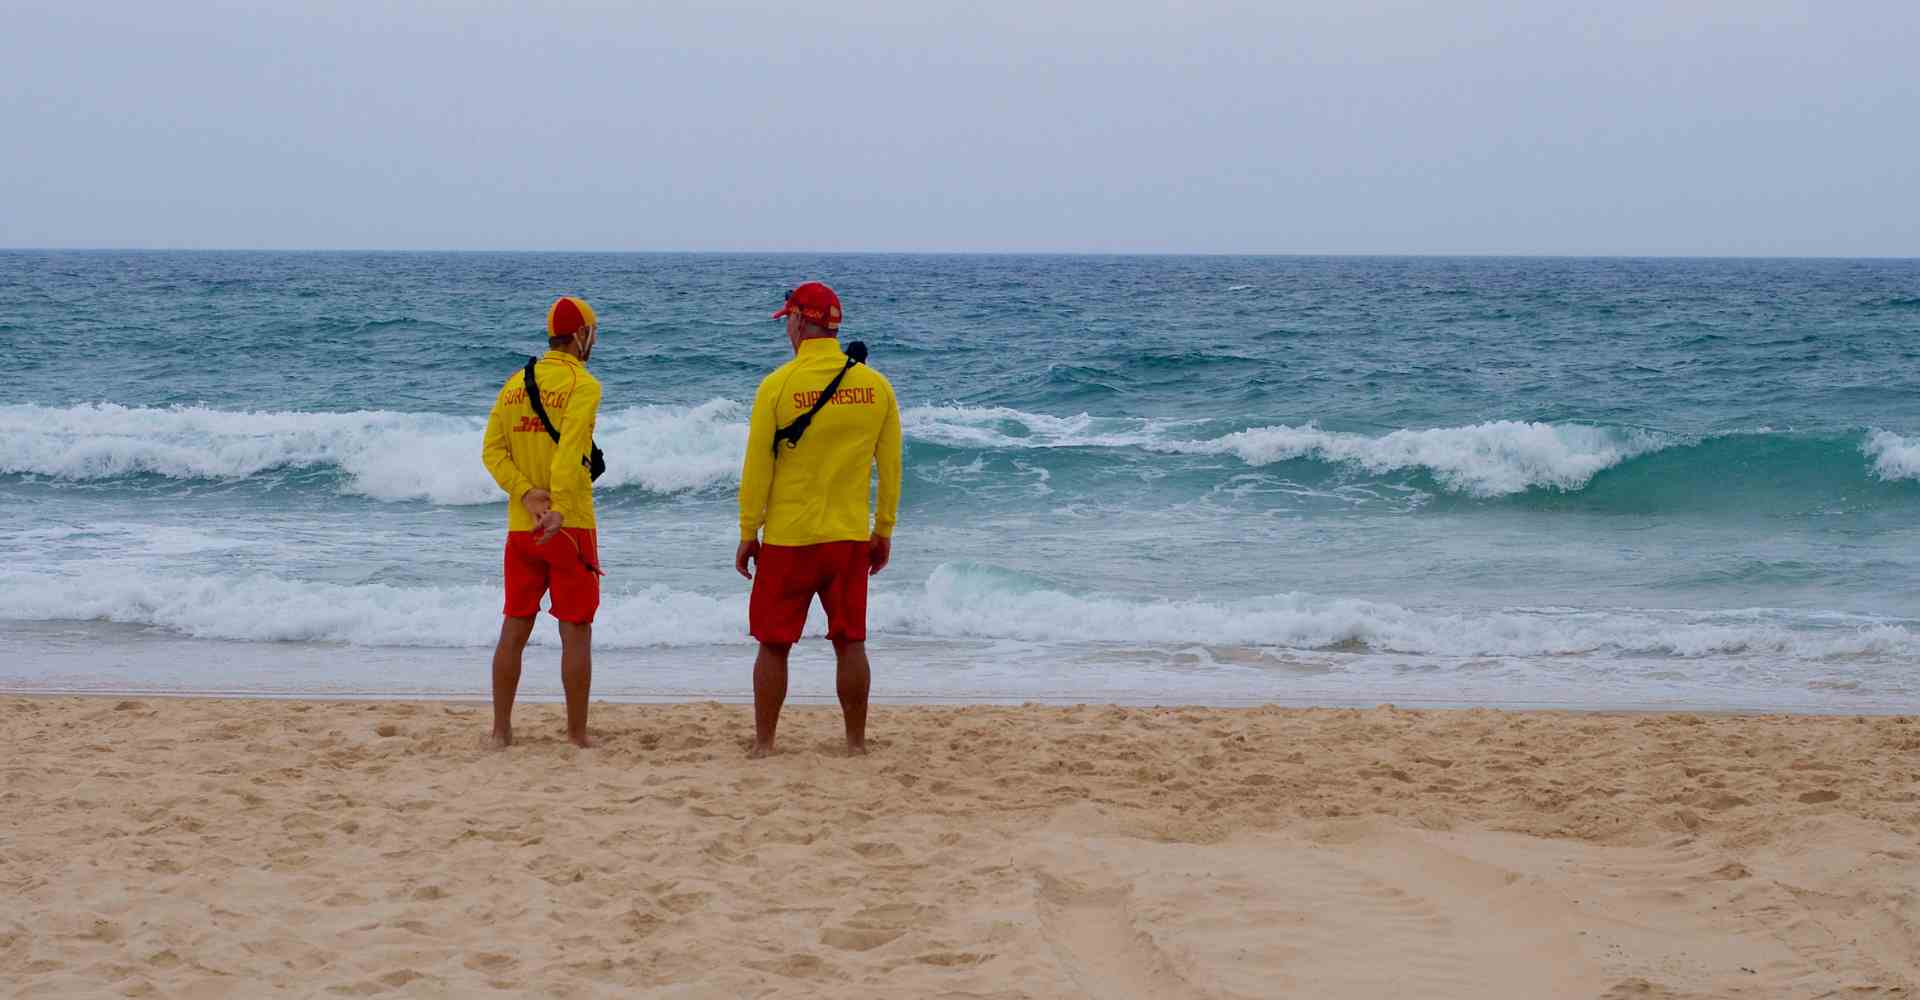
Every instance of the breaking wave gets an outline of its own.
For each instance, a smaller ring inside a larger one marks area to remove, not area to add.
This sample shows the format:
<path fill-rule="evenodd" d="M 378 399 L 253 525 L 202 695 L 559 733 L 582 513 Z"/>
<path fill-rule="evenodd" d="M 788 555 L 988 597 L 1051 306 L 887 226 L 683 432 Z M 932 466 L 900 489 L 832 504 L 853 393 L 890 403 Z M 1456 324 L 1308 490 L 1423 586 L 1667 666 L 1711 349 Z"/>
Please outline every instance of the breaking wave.
<path fill-rule="evenodd" d="M 1862 616 L 1793 614 L 1762 611 L 1701 612 L 1533 608 L 1465 611 L 1408 608 L 1389 603 L 1284 593 L 1236 600 L 1154 600 L 1071 592 L 1040 580 L 988 566 L 949 563 L 938 566 L 918 590 L 874 592 L 869 629 L 880 636 L 1173 646 L 1237 646 L 1289 651 L 1367 652 L 1440 657 L 1634 656 L 1691 658 L 1757 655 L 1803 660 L 1920 656 L 1920 636 L 1911 622 Z M 265 574 L 164 576 L 99 562 L 54 575 L 0 571 L 0 617 L 16 621 L 91 620 L 154 626 L 197 638 L 249 641 L 310 641 L 389 646 L 464 647 L 489 645 L 498 627 L 498 590 L 491 585 L 412 587 L 289 580 Z M 596 625 L 596 643 L 613 648 L 747 644 L 745 593 L 719 595 L 655 586 L 607 592 Z M 808 634 L 823 635 L 825 622 L 815 607 Z"/>
<path fill-rule="evenodd" d="M 1425 487 L 1469 498 L 1581 492 L 1603 473 L 1657 458 L 1643 489 L 1667 495 L 1688 487 L 1700 493 L 1771 462 L 1792 464 L 1760 478 L 1778 481 L 1874 478 L 1884 482 L 1920 480 L 1920 441 L 1877 429 L 1864 436 L 1814 438 L 1767 431 L 1692 439 L 1652 430 L 1567 423 L 1503 421 L 1372 434 L 1324 430 L 1315 424 L 1262 426 L 1208 436 L 1205 422 L 1140 418 L 1044 415 L 1002 407 L 930 406 L 904 410 L 902 423 L 910 448 L 936 451 L 1094 453 L 1128 451 L 1144 457 L 1232 458 L 1248 468 L 1297 461 L 1321 466 L 1324 475 L 1420 475 Z M 96 483 L 143 477 L 227 482 L 274 479 L 314 470 L 335 477 L 342 491 L 380 500 L 421 500 L 455 506 L 499 502 L 502 496 L 478 461 L 483 420 L 477 417 L 383 411 L 328 413 L 217 410 L 203 407 L 135 408 L 103 403 L 60 408 L 25 405 L 0 406 L 0 473 Z M 736 482 L 745 436 L 746 406 L 716 398 L 694 406 L 634 406 L 602 413 L 596 436 L 611 460 L 599 487 L 672 495 Z"/>

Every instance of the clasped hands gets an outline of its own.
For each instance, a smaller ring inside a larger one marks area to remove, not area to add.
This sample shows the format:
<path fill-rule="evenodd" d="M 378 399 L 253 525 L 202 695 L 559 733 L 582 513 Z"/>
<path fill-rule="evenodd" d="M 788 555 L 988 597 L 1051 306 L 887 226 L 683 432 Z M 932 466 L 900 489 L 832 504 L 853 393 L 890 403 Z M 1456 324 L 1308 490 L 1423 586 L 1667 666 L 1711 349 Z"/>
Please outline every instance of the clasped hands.
<path fill-rule="evenodd" d="M 521 498 L 522 505 L 534 518 L 534 530 L 541 532 L 538 542 L 545 543 L 561 530 L 564 520 L 564 515 L 552 507 L 550 491 L 538 488 L 534 488 L 527 491 Z"/>

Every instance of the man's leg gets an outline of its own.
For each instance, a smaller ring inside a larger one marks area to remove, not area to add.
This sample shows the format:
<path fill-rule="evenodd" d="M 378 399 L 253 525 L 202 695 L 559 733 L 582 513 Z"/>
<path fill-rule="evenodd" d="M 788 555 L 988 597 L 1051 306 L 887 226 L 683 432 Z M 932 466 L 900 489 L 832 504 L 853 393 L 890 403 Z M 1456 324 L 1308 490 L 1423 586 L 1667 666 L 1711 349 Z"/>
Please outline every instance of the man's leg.
<path fill-rule="evenodd" d="M 853 754 L 866 754 L 865 730 L 870 684 L 870 667 L 863 641 L 836 640 L 834 644 L 837 662 L 837 692 L 843 711 L 848 751 Z"/>
<path fill-rule="evenodd" d="M 755 758 L 769 756 L 773 751 L 775 731 L 788 689 L 788 660 L 792 643 L 772 643 L 762 642 L 760 646 L 753 673 L 755 708 L 755 740 L 749 756 Z"/>
<path fill-rule="evenodd" d="M 522 668 L 522 654 L 535 626 L 535 616 L 517 617 L 508 616 L 503 618 L 501 633 L 492 661 L 492 678 L 494 713 L 494 722 L 489 741 L 496 749 L 512 745 L 511 715 Z"/>
<path fill-rule="evenodd" d="M 576 747 L 587 748 L 592 745 L 588 737 L 586 728 L 591 680 L 591 623 L 579 624 L 562 621 L 558 623 L 562 646 L 561 671 L 566 704 L 568 738 Z"/>

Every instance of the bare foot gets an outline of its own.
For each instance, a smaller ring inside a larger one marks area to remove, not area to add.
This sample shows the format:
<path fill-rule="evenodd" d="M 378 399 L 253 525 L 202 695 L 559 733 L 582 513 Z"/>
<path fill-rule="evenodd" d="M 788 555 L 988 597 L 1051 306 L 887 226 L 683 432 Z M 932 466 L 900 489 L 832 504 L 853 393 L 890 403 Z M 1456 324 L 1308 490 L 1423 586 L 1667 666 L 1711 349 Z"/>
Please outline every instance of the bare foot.
<path fill-rule="evenodd" d="M 762 744 L 756 741 L 750 749 L 748 753 L 749 759 L 759 759 L 771 756 L 774 752 L 772 744 Z"/>
<path fill-rule="evenodd" d="M 864 756 L 868 754 L 868 750 L 864 741 L 857 743 L 850 742 L 847 746 L 847 752 L 849 756 Z"/>
<path fill-rule="evenodd" d="M 570 734 L 568 738 L 570 743 L 577 748 L 582 749 L 591 749 L 597 745 L 587 734 L 573 735 Z"/>
<path fill-rule="evenodd" d="M 512 746 L 512 737 L 511 728 L 506 729 L 496 729 L 490 732 L 482 741 L 482 747 L 486 749 L 502 750 Z"/>

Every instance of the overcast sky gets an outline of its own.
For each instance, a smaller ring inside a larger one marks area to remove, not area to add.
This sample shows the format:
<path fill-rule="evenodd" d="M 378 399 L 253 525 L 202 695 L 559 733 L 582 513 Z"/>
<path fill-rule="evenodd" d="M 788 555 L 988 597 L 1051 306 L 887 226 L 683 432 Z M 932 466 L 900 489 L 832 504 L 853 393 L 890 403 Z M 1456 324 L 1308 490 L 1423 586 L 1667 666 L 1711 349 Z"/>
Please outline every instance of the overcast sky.
<path fill-rule="evenodd" d="M 0 245 L 18 247 L 342 248 L 1920 255 L 1920 3 L 1913 0 L 1581 2 L 1048 2 L 579 3 L 185 3 L 0 0 Z"/>

